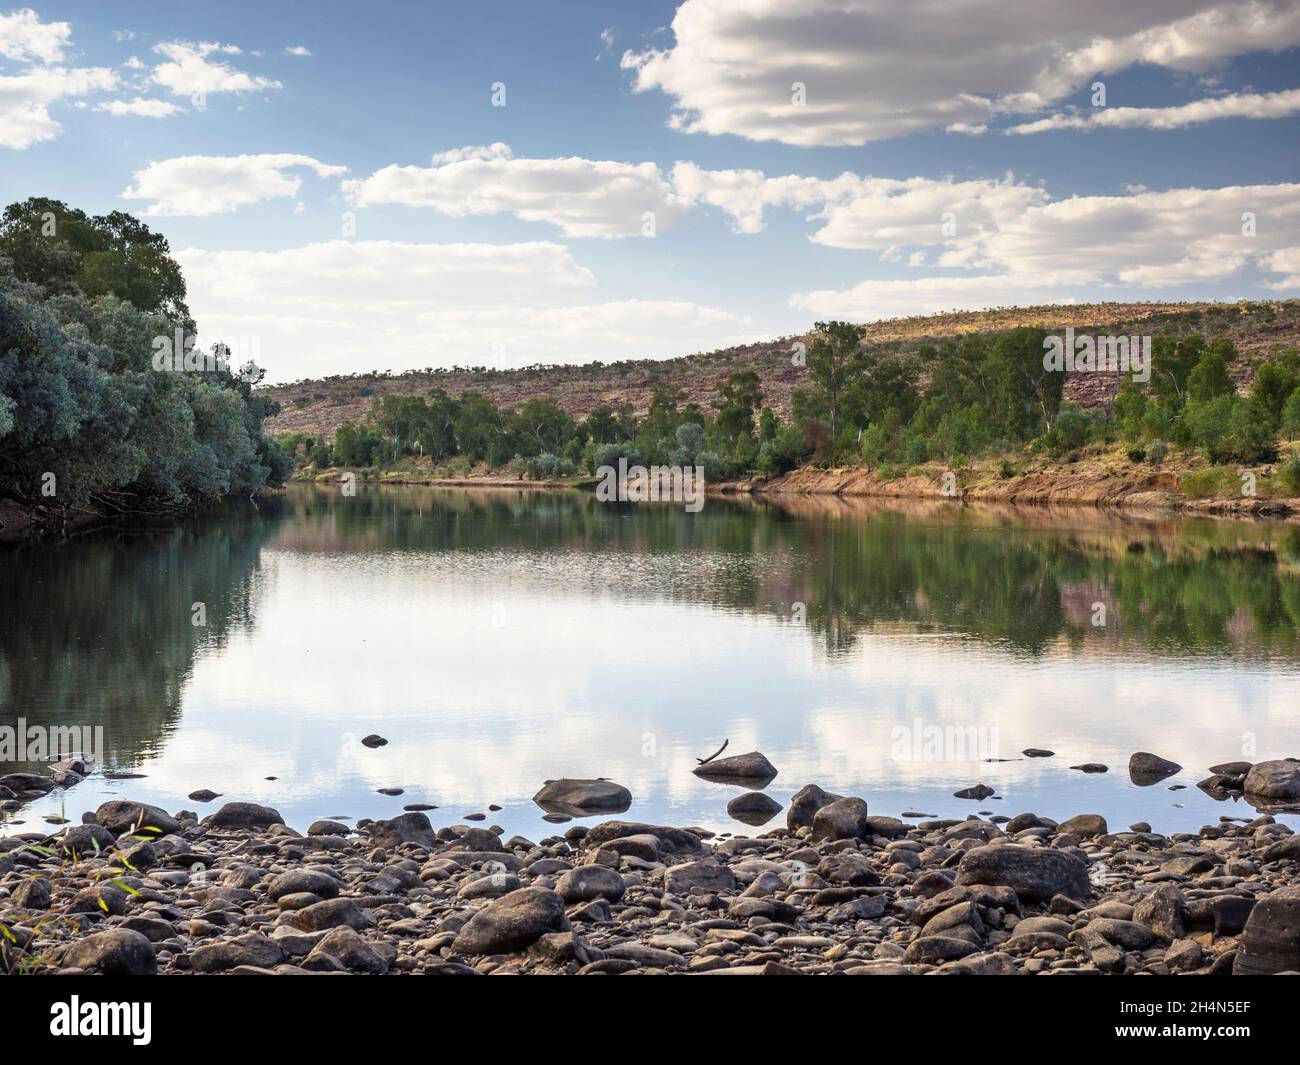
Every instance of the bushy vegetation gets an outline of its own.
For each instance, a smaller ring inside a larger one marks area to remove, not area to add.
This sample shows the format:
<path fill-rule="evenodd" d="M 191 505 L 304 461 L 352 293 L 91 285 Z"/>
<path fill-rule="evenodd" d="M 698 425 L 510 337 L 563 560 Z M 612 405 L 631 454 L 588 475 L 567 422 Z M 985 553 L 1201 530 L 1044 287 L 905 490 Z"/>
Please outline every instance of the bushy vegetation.
<path fill-rule="evenodd" d="M 1046 330 L 1025 327 L 955 338 L 910 352 L 863 346 L 860 327 L 841 322 L 817 323 L 805 357 L 806 384 L 794 392 L 789 423 L 783 423 L 764 402 L 761 380 L 752 370 L 733 372 L 719 387 L 711 411 L 683 401 L 685 395 L 669 384 L 656 384 L 645 416 L 604 406 L 576 421 L 548 397 L 533 398 L 514 410 L 501 409 L 480 393 L 383 396 L 362 422 L 342 425 L 332 442 L 290 435 L 283 442 L 314 466 L 385 466 L 409 456 L 428 456 L 436 466 L 456 457 L 540 479 L 617 464 L 703 465 L 709 479 L 781 474 L 806 463 L 828 466 L 859 462 L 890 477 L 915 467 L 938 463 L 953 469 L 987 456 L 1003 455 L 1004 477 L 1014 474 L 1013 456 L 1072 461 L 1094 445 L 1117 446 L 1132 463 L 1161 464 L 1173 446 L 1218 465 L 1276 460 L 1279 436 L 1300 437 L 1300 353 L 1292 348 L 1258 365 L 1251 393 L 1239 397 L 1228 369 L 1238 354 L 1226 338 L 1208 343 L 1197 333 L 1153 338 L 1150 382 L 1114 375 L 1104 408 L 1089 411 L 1064 399 L 1064 373 L 1044 368 Z"/>
<path fill-rule="evenodd" d="M 387 395 L 377 401 L 363 422 L 342 424 L 332 442 L 297 434 L 283 434 L 280 444 L 318 468 L 389 466 L 408 458 L 427 458 L 436 466 L 461 458 L 537 480 L 570 477 L 582 470 L 591 473 L 626 458 L 628 465 L 702 466 L 708 479 L 718 480 L 744 473 L 755 467 L 765 431 L 777 434 L 779 424 L 770 411 L 762 411 L 758 374 L 749 371 L 732 374 L 721 386 L 715 413 L 684 402 L 682 392 L 667 386 L 655 388 L 648 413 L 638 420 L 629 408 L 599 407 L 577 421 L 549 397 L 533 398 L 513 410 L 501 409 L 487 396 L 469 391 L 456 398 L 437 388 L 427 396 Z"/>
<path fill-rule="evenodd" d="M 229 495 L 248 495 L 287 476 L 293 464 L 261 430 L 262 419 L 276 412 L 275 403 L 252 392 L 263 372 L 250 364 L 237 373 L 222 371 L 165 372 L 154 369 L 155 340 L 192 332 L 182 276 L 164 239 L 127 214 L 91 217 L 51 199 L 31 199 L 8 207 L 0 218 L 0 497 L 30 504 L 124 510 L 187 506 Z"/>

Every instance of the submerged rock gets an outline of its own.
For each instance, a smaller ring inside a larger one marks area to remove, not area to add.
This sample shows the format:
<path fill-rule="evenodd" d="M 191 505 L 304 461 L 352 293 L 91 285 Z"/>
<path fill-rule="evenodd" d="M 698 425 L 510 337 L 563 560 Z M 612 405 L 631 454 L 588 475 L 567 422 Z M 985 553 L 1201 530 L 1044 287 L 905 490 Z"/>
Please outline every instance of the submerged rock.
<path fill-rule="evenodd" d="M 543 786 L 533 797 L 534 802 L 548 813 L 578 816 L 606 813 L 619 813 L 628 809 L 632 802 L 631 792 L 625 787 L 604 778 L 591 779 L 562 778 L 546 781 Z"/>
<path fill-rule="evenodd" d="M 727 805 L 727 813 L 734 819 L 752 826 L 759 826 L 769 821 L 781 811 L 781 805 L 769 796 L 759 791 L 752 791 L 732 798 Z"/>
<path fill-rule="evenodd" d="M 1131 781 L 1138 786 L 1149 786 L 1159 782 L 1181 771 L 1183 766 L 1148 752 L 1136 752 L 1130 758 L 1128 768 Z"/>
<path fill-rule="evenodd" d="M 763 754 L 756 752 L 747 753 L 719 759 L 699 765 L 693 770 L 694 774 L 704 779 L 716 782 L 761 781 L 760 787 L 764 786 L 778 775 L 778 771 Z"/>

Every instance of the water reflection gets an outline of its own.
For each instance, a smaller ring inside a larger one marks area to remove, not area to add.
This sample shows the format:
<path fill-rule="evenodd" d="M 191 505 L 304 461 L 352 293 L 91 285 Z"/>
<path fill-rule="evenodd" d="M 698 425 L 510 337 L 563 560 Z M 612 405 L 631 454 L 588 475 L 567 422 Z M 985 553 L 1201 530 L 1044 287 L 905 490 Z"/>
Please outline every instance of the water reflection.
<path fill-rule="evenodd" d="M 528 799 L 545 778 L 610 776 L 636 797 L 628 816 L 731 826 L 723 809 L 740 791 L 693 775 L 696 760 L 729 738 L 732 750 L 763 750 L 780 770 L 767 792 L 781 802 L 806 782 L 868 797 L 874 813 L 1036 809 L 1052 817 L 1096 809 L 1116 819 L 1193 828 L 1225 810 L 1205 794 L 1132 787 L 1123 768 L 1132 750 L 1156 750 L 1188 767 L 1175 781 L 1190 786 L 1218 761 L 1294 755 L 1300 715 L 1300 528 L 1287 524 L 1137 519 L 1100 512 L 970 508 L 804 497 L 773 504 L 714 499 L 696 516 L 669 506 L 600 505 L 588 494 L 382 488 L 345 497 L 330 489 L 295 485 L 276 505 L 232 510 L 165 531 L 0 553 L 0 723 L 104 724 L 109 766 L 143 771 L 142 781 L 86 780 L 66 800 L 75 813 L 111 794 L 129 794 L 176 810 L 195 787 L 278 806 L 294 824 L 325 815 L 389 816 L 407 802 L 435 802 L 447 823 L 496 801 L 501 825 L 538 835 L 538 808 Z M 1009 758 L 1031 745 L 1055 749 L 1057 758 L 987 763 L 987 749 L 913 755 L 925 745 L 898 742 L 931 727 L 981 730 Z M 999 797 L 969 804 L 951 792 L 986 781 Z M 1112 773 L 1090 779 L 1065 768 L 1086 761 L 1109 762 Z M 391 744 L 370 750 L 359 740 L 377 731 Z M 191 625 L 194 603 L 206 604 L 206 627 Z M 57 794 L 31 808 L 38 815 L 63 801 Z M 404 787 L 396 800 L 375 791 Z"/>

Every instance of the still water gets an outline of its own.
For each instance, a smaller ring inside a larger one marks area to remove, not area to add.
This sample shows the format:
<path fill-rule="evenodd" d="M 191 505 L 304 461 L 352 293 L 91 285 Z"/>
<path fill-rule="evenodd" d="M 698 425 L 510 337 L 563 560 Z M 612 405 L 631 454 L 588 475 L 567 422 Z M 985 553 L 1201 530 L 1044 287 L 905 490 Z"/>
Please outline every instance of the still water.
<path fill-rule="evenodd" d="M 7 815 L 9 831 L 41 829 L 49 813 L 73 818 L 115 795 L 204 814 L 235 798 L 273 805 L 298 829 L 317 817 L 391 817 L 407 803 L 432 803 L 435 827 L 499 804 L 486 821 L 535 839 L 556 832 L 530 798 L 548 777 L 612 777 L 635 795 L 627 818 L 753 833 L 724 810 L 740 789 L 695 778 L 693 766 L 729 739 L 728 754 L 762 750 L 780 771 L 766 791 L 782 803 L 806 782 L 867 799 L 873 814 L 1102 813 L 1116 829 L 1142 819 L 1164 833 L 1254 813 L 1245 803 L 1217 802 L 1194 786 L 1216 762 L 1300 756 L 1300 526 L 867 501 L 803 498 L 780 504 L 712 500 L 696 515 L 674 506 L 601 504 L 588 494 L 374 487 L 347 498 L 330 489 L 294 485 L 281 497 L 163 529 L 98 535 L 65 545 L 0 550 L 0 724 L 104 726 L 103 769 L 143 775 L 129 780 L 96 775 Z M 1162 783 L 1138 788 L 1126 774 L 1130 753 L 1150 750 L 1187 768 Z M 951 793 L 982 782 L 997 796 L 970 802 Z M 1087 776 L 1070 765 L 1104 762 L 1110 772 Z M 212 804 L 186 798 L 203 787 L 223 795 Z M 1022 759 L 1027 747 L 1052 749 L 1054 758 Z M 359 742 L 372 732 L 390 741 L 376 750 Z"/>

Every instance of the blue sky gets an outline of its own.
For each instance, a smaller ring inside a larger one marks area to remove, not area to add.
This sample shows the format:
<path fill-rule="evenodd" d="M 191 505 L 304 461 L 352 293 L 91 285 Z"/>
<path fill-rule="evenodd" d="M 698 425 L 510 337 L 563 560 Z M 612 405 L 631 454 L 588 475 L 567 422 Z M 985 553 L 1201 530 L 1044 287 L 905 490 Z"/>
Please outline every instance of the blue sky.
<path fill-rule="evenodd" d="M 243 344 L 278 380 L 373 369 L 668 356 L 805 330 L 817 318 L 870 319 L 967 307 L 1091 300 L 1287 298 L 1300 293 L 1300 0 L 1043 1 L 1028 12 L 988 0 L 937 0 L 930 4 L 689 0 L 684 3 L 368 3 L 173 5 L 54 3 L 0 9 L 0 197 L 50 195 L 92 212 L 128 209 L 168 236 L 186 272 L 202 338 Z M 493 106 L 493 83 L 504 84 L 504 106 Z"/>

